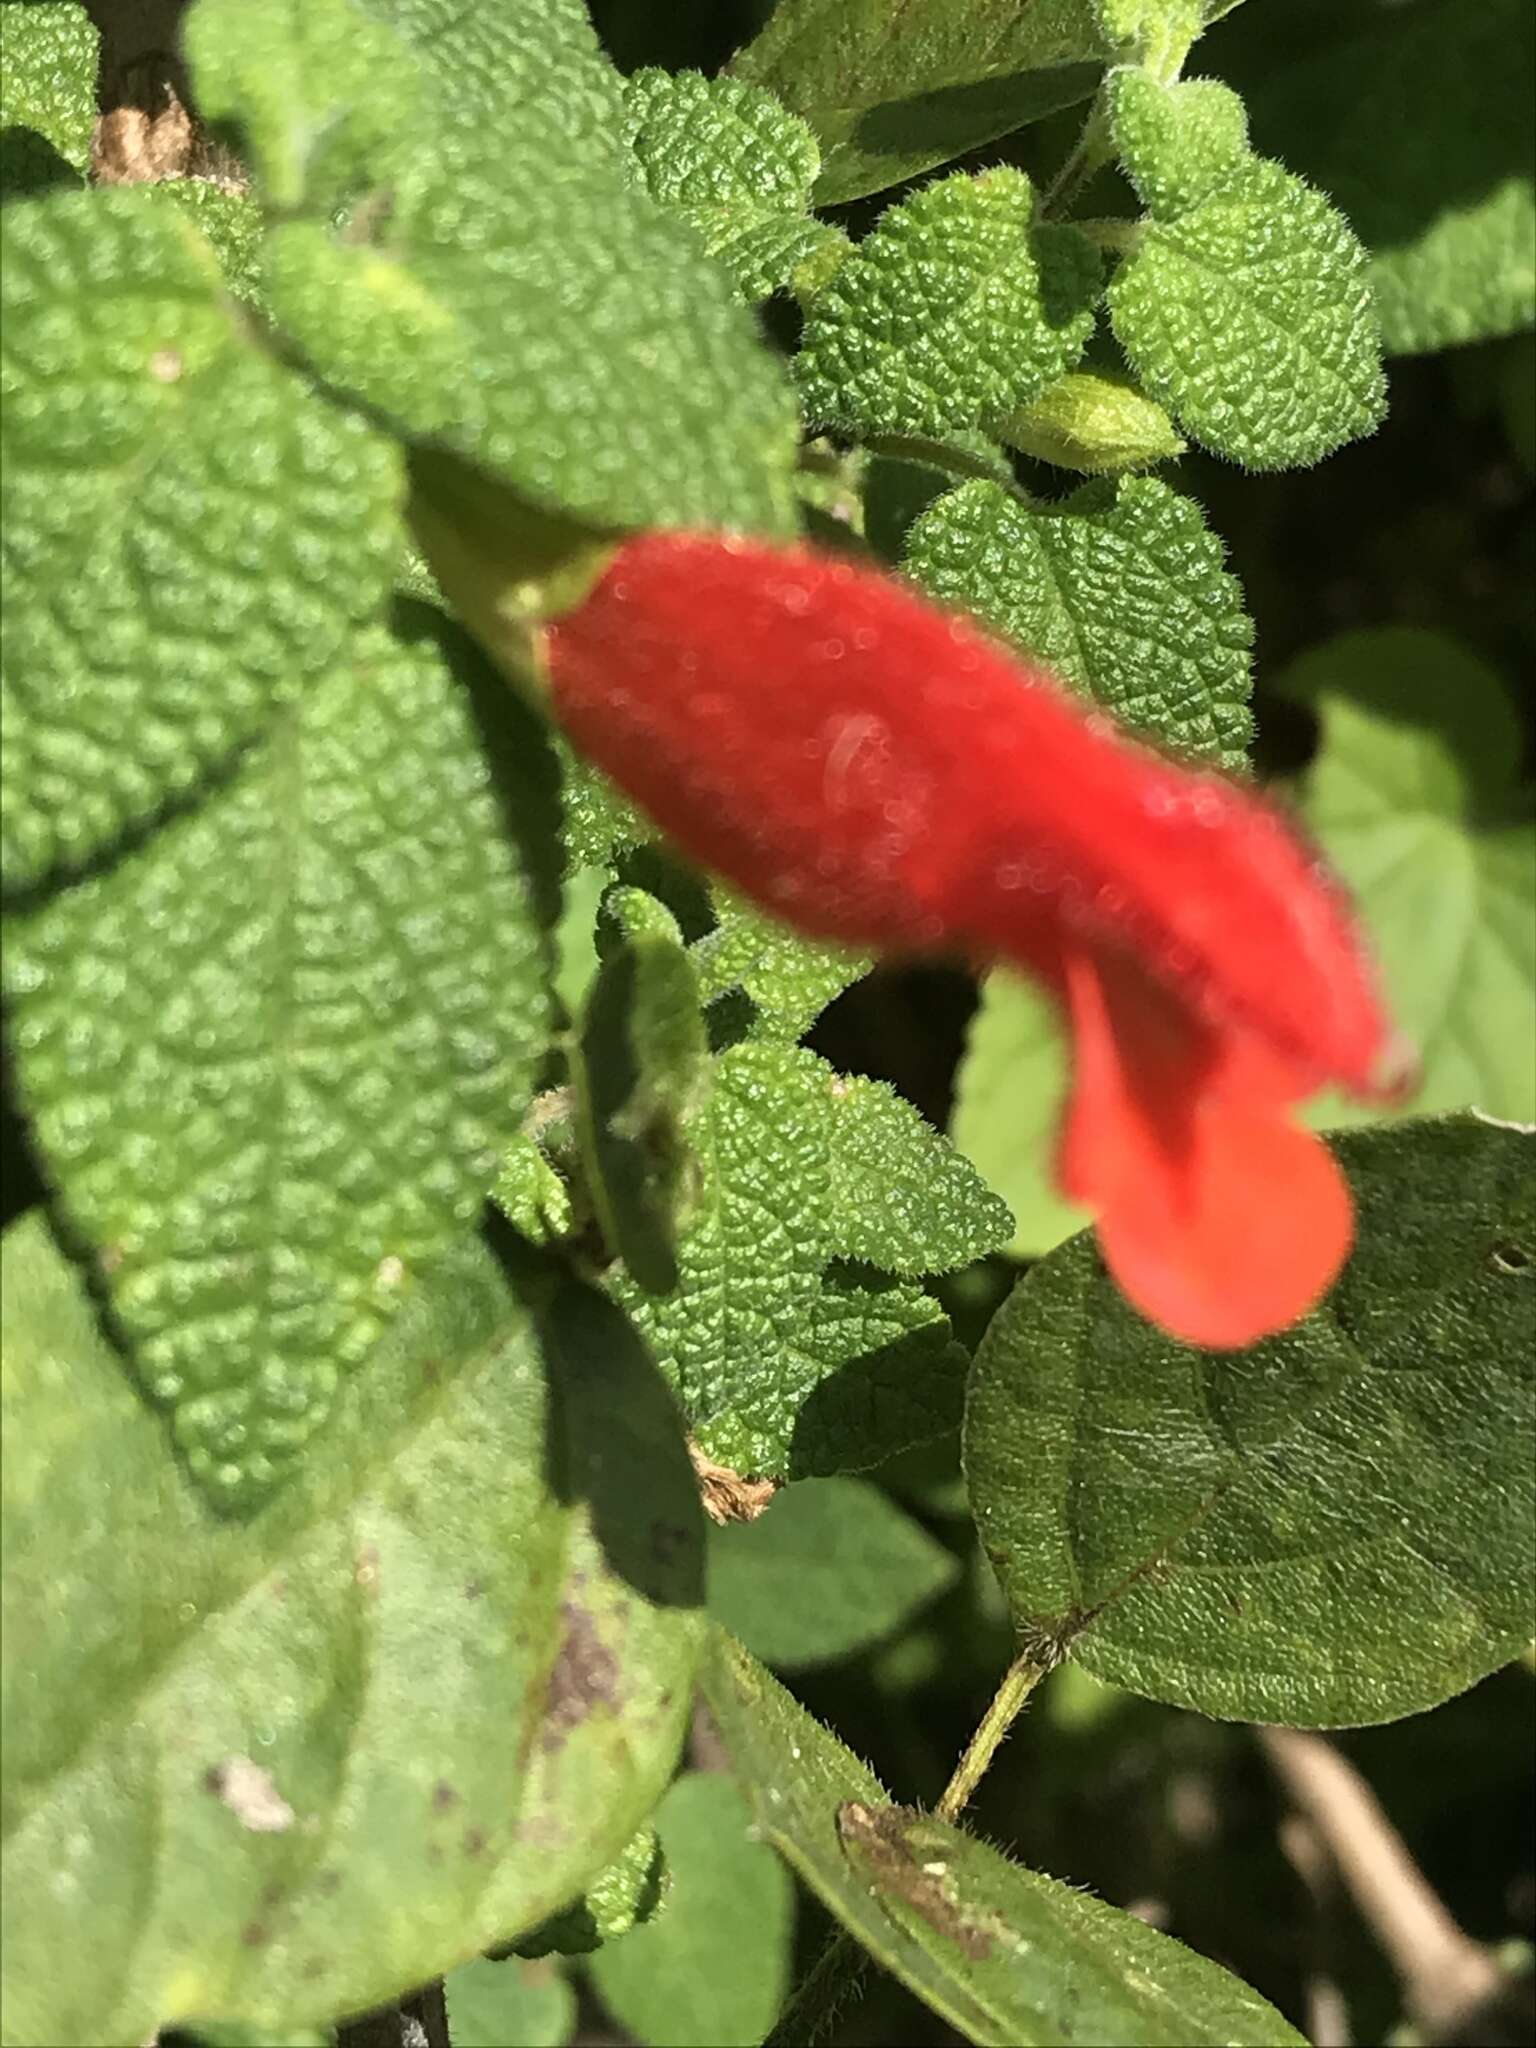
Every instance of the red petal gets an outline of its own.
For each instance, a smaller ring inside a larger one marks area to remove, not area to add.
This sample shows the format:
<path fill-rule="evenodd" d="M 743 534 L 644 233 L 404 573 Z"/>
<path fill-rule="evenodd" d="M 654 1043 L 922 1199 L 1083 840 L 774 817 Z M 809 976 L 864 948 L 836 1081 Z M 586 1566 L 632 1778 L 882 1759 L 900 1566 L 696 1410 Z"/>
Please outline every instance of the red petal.
<path fill-rule="evenodd" d="M 1226 1039 L 1183 1007 L 1127 957 L 1075 946 L 1065 957 L 1063 971 L 1075 1042 L 1073 1089 L 1059 1163 L 1065 1193 L 1095 1208 L 1104 1260 L 1124 1293 L 1148 1317 L 1183 1341 L 1217 1349 L 1241 1348 L 1296 1322 L 1319 1302 L 1345 1263 L 1354 1231 L 1349 1186 L 1326 1145 L 1288 1119 L 1298 1079 L 1259 1045 Z"/>

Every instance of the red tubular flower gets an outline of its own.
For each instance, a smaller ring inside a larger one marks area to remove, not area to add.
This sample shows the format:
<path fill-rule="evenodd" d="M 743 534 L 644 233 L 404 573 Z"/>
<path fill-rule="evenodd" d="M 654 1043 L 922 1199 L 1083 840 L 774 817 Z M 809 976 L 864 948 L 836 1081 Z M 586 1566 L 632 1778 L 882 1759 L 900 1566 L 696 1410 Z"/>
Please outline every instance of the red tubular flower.
<path fill-rule="evenodd" d="M 1215 774 L 1177 765 L 1125 736 L 1036 668 L 889 578 L 836 557 L 712 536 L 658 533 L 623 543 L 587 600 L 548 631 L 552 709 L 584 753 L 643 806 L 686 854 L 806 933 L 889 950 L 946 949 L 1015 962 L 1051 988 L 1072 1026 L 1075 1074 L 1057 1161 L 1062 1190 L 1095 1209 L 1104 1259 L 1130 1300 L 1176 1336 L 1211 1347 L 1243 1346 L 1298 1319 L 1324 1295 L 1348 1253 L 1353 1228 L 1349 1192 L 1327 1147 L 1291 1120 L 1291 1107 L 1326 1081 L 1374 1094 L 1389 1056 L 1389 1031 L 1346 902 L 1279 815 L 1254 793 Z"/>

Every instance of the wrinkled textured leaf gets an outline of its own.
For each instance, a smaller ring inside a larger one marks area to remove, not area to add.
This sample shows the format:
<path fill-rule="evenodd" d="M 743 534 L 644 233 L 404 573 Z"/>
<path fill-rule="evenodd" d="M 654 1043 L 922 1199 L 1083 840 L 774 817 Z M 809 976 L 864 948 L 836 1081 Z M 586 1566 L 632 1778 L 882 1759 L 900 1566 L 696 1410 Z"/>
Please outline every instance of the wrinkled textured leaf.
<path fill-rule="evenodd" d="M 718 918 L 715 928 L 693 944 L 692 956 L 706 1002 L 739 987 L 750 998 L 756 1013 L 754 1035 L 785 1042 L 798 1040 L 832 999 L 863 975 L 869 959 L 842 948 L 805 939 L 714 883 L 711 891 Z"/>
<path fill-rule="evenodd" d="M 1360 1237 L 1352 1261 L 1325 1306 L 1294 1330 L 1239 1355 L 1182 1348 L 1141 1320 L 1117 1296 L 1086 1233 L 1035 1266 L 991 1324 L 976 1357 L 967 1404 L 964 1457 L 976 1520 L 1025 1644 L 1048 1656 L 1064 1650 L 1104 1680 L 1214 1716 L 1323 1727 L 1388 1720 L 1433 1706 L 1518 1654 L 1536 1624 L 1536 1474 L 1530 1334 L 1536 1271 L 1536 1138 L 1463 1117 L 1344 1134 L 1337 1146 L 1357 1194 Z"/>
<path fill-rule="evenodd" d="M 1200 0 L 1094 0 L 1096 14 L 1105 38 L 1125 56 L 1147 67 L 1158 79 L 1175 77 L 1189 48 L 1204 28 L 1207 11 Z"/>
<path fill-rule="evenodd" d="M 6 607 L 3 863 L 11 887 L 29 885 L 61 861 L 78 865 L 198 783 L 264 727 L 278 701 L 324 669 L 352 627 L 383 600 L 398 549 L 399 455 L 359 420 L 322 403 L 241 337 L 223 302 L 214 252 L 164 200 L 125 188 L 7 209 L 3 218 L 4 568 Z"/>
<path fill-rule="evenodd" d="M 1255 470 L 1313 464 L 1343 443 L 1373 431 L 1384 413 L 1385 391 L 1363 251 L 1344 219 L 1325 198 L 1274 162 L 1250 157 L 1226 183 L 1175 219 L 1147 222 L 1139 245 L 1118 270 L 1108 293 L 1114 331 L 1148 391 L 1203 445 Z"/>
<path fill-rule="evenodd" d="M 1379 11 L 1356 36 L 1293 62 L 1266 66 L 1249 100 L 1255 129 L 1332 195 L 1371 252 L 1370 277 L 1385 345 L 1390 353 L 1414 353 L 1507 334 L 1536 325 L 1536 140 L 1529 111 L 1536 98 L 1536 13 L 1525 0 L 1485 0 L 1477 8 L 1443 0 L 1436 4 Z"/>
<path fill-rule="evenodd" d="M 764 1513 L 749 1523 L 732 1523 L 710 1532 L 709 1601 L 711 1613 L 755 1655 L 780 1668 L 804 1669 L 858 1653 L 895 1631 L 958 1578 L 960 1562 L 876 1486 L 853 1478 L 802 1481 L 781 1489 Z"/>
<path fill-rule="evenodd" d="M 515 1957 L 500 1962 L 480 1958 L 448 1973 L 445 1982 L 445 2001 L 452 2048 L 562 2048 L 576 2030 L 576 1993 L 568 1978 L 551 1962 L 527 1962 Z"/>
<path fill-rule="evenodd" d="M 1301 2040 L 1258 1995 L 1216 1966 L 1121 1912 L 1056 1881 L 1020 1868 L 958 1830 L 892 1807 L 872 1774 L 721 1629 L 712 1629 L 700 1673 L 705 1696 L 764 1835 L 871 1954 L 970 2041 L 1005 2048 L 1063 2043 L 1250 2044 L 1294 2048 Z M 891 1815 L 880 1850 L 859 1817 L 872 1811 Z"/>
<path fill-rule="evenodd" d="M 936 436 L 986 424 L 1025 406 L 1074 365 L 1091 333 L 1102 282 L 1101 260 L 1093 244 L 1073 228 L 1036 224 L 1034 189 L 1025 173 L 1005 166 L 973 176 L 961 173 L 933 183 L 888 211 L 817 296 L 808 315 L 795 371 L 808 418 L 863 433 Z"/>
<path fill-rule="evenodd" d="M 984 1253 L 1008 1233 L 1008 1216 L 967 1164 L 882 1084 L 840 1077 L 807 1050 L 747 1042 L 720 1056 L 710 1105 L 691 1130 L 705 1173 L 697 1208 L 678 1245 L 679 1285 L 670 1296 L 643 1296 L 620 1272 L 612 1281 L 680 1397 L 695 1439 L 710 1457 L 743 1474 L 798 1477 L 869 1468 L 898 1449 L 951 1428 L 963 1358 L 940 1308 L 914 1285 L 869 1274 L 840 1262 L 859 1260 L 904 1276 L 944 1270 Z"/>
<path fill-rule="evenodd" d="M 1238 170 L 1247 155 L 1247 111 L 1240 97 L 1219 81 L 1200 79 L 1165 87 L 1144 70 L 1124 69 L 1110 75 L 1108 99 L 1110 127 L 1120 161 L 1147 210 L 1157 219 L 1173 219 L 1206 198 Z"/>
<path fill-rule="evenodd" d="M 626 132 L 651 197 L 680 216 L 698 232 L 709 252 L 727 265 L 744 297 L 755 301 L 788 284 L 798 267 L 829 239 L 841 240 L 839 230 L 809 218 L 811 189 L 819 167 L 819 152 L 811 130 L 768 92 L 733 79 L 643 69 L 626 81 Z"/>
<path fill-rule="evenodd" d="M 910 530 L 904 568 L 930 595 L 970 611 L 1134 728 L 1180 752 L 1213 757 L 1228 767 L 1241 766 L 1252 729 L 1248 708 L 1250 623 L 1219 539 L 1207 529 L 1198 507 L 1156 479 L 1129 477 L 1083 487 L 1057 507 L 1030 506 L 1004 488 L 981 481 L 966 483 L 938 500 Z"/>
<path fill-rule="evenodd" d="M 662 1852 L 654 1827 L 648 1823 L 622 1848 L 618 1856 L 591 1879 L 579 1899 L 517 1940 L 517 1953 L 533 1961 L 548 1954 L 581 1955 L 595 1952 L 606 1940 L 617 1939 L 651 1917 L 660 1909 L 668 1881 Z"/>
<path fill-rule="evenodd" d="M 693 1771 L 672 1784 L 655 1817 L 672 1880 L 665 1906 L 650 1923 L 598 1952 L 588 1967 L 603 2002 L 631 2035 L 655 2048 L 751 2048 L 769 2030 L 781 2002 L 789 1971 L 793 1910 L 792 1881 L 777 1855 L 756 1836 L 747 1802 L 727 1776 Z"/>
<path fill-rule="evenodd" d="M 624 145 L 621 82 L 599 49 L 580 0 L 521 0 L 507 8 L 466 10 L 448 0 L 369 0 L 368 13 L 387 21 L 422 65 L 425 118 L 380 154 L 374 174 L 389 206 L 364 199 L 338 235 L 316 221 L 288 221 L 271 235 L 264 269 L 272 311 L 324 377 L 541 505 L 598 525 L 705 525 L 788 532 L 796 418 L 786 382 L 724 275 L 688 228 L 666 216 L 640 187 Z"/>
<path fill-rule="evenodd" d="M 67 189 L 79 185 L 88 166 L 94 121 L 98 34 L 84 7 L 71 0 L 42 0 L 42 4 L 0 6 L 0 201 L 35 196 L 57 186 Z"/>
<path fill-rule="evenodd" d="M 1536 838 L 1530 791 L 1516 789 L 1522 737 L 1515 706 L 1495 672 L 1456 644 L 1432 633 L 1390 628 L 1341 635 L 1293 663 L 1277 684 L 1316 707 L 1322 719 L 1322 746 L 1303 786 L 1303 814 L 1357 900 L 1380 961 L 1394 1020 L 1420 1052 L 1423 1084 L 1403 1108 L 1424 1113 L 1474 1105 L 1497 1117 L 1536 1122 Z M 1374 1121 L 1384 1113 L 1331 1095 L 1313 1105 L 1311 1116 L 1321 1125 Z"/>
<path fill-rule="evenodd" d="M 441 614 L 404 607 L 395 637 L 373 628 L 275 726 L 230 782 L 112 866 L 11 920 L 4 962 L 20 1088 L 66 1213 L 90 1248 L 146 1389 L 172 1411 L 174 1436 L 200 1483 L 230 1506 L 258 1499 L 324 1421 L 344 1373 L 367 1353 L 392 1308 L 475 1216 L 527 1099 L 545 1035 L 549 868 L 556 862 L 552 771 L 536 725 Z"/>
<path fill-rule="evenodd" d="M 84 1289 L 33 1213 L 4 1241 L 5 1461 L 5 2040 L 116 2048 L 166 2025 L 232 2016 L 272 2030 L 381 2003 L 546 1916 L 633 1834 L 672 1770 L 687 1714 L 703 1562 L 697 1496 L 670 1402 L 614 1307 L 550 1267 L 518 1278 L 530 1313 L 483 1250 L 461 1245 L 341 1397 L 334 1426 L 290 1489 L 249 1523 L 219 1521 L 184 1480 L 99 1334 Z M 93 1938 L 60 1970 L 81 1923 Z"/>
<path fill-rule="evenodd" d="M 732 60 L 734 75 L 769 89 L 808 122 L 822 146 L 823 165 L 815 194 L 820 205 L 836 204 L 890 186 L 1092 94 L 1108 49 L 1089 0 L 908 0 L 894 35 L 889 0 L 779 0 L 761 34 Z"/>

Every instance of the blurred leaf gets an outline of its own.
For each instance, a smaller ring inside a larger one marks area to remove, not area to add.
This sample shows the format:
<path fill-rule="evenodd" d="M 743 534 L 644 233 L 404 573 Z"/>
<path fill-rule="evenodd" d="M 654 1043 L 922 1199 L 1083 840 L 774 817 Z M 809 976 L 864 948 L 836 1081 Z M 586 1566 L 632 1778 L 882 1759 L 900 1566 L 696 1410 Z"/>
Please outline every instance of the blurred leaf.
<path fill-rule="evenodd" d="M 573 1066 L 577 1095 L 577 1126 L 587 1167 L 587 1183 L 610 1244 L 637 1283 L 651 1294 L 667 1294 L 678 1282 L 677 1238 L 700 1191 L 701 1172 L 691 1133 L 707 1102 L 712 1072 L 693 967 L 674 925 L 673 932 L 636 930 L 606 956 L 590 989 Z"/>
<path fill-rule="evenodd" d="M 774 1852 L 758 1839 L 746 1801 L 727 1776 L 695 1771 L 675 1781 L 654 1816 L 673 1883 L 664 1909 L 654 1920 L 597 1952 L 587 1967 L 603 2001 L 630 2034 L 654 2048 L 749 2048 L 768 2032 L 782 2000 L 789 1969 L 794 1904 L 791 1878 Z"/>
<path fill-rule="evenodd" d="M 821 143 L 823 162 L 815 193 L 819 205 L 834 205 L 891 186 L 1093 93 L 1107 48 L 1088 0 L 943 0 L 907 0 L 895 35 L 888 0 L 780 0 L 760 35 L 732 60 L 734 75 L 767 88 L 808 123 Z"/>
<path fill-rule="evenodd" d="M 1041 1656 L 1069 1653 L 1106 1681 L 1215 1716 L 1324 1727 L 1392 1719 L 1433 1706 L 1509 1660 L 1532 1635 L 1536 1505 L 1530 1331 L 1536 1272 L 1536 1139 L 1468 1117 L 1345 1134 L 1337 1143 L 1360 1207 L 1357 1251 L 1326 1305 L 1294 1330 L 1241 1354 L 1211 1354 L 1179 1346 L 1136 1316 L 1115 1292 L 1086 1233 L 1035 1266 L 991 1324 L 975 1359 L 966 1412 L 966 1469 L 979 1526 L 1023 1641 Z"/>
<path fill-rule="evenodd" d="M 1033 506 L 1000 485 L 968 482 L 939 499 L 911 528 L 904 568 L 932 597 L 969 610 L 1130 727 L 1180 753 L 1213 756 L 1227 767 L 1241 767 L 1251 735 L 1249 653 L 1252 628 L 1243 608 L 1241 587 L 1225 566 L 1223 544 L 1208 529 L 1198 506 L 1153 478 L 1128 477 L 1083 486 L 1057 506 Z"/>
<path fill-rule="evenodd" d="M 853 1655 L 893 1632 L 959 1577 L 959 1561 L 875 1485 L 851 1478 L 800 1481 L 780 1490 L 766 1511 L 753 1522 L 728 1524 L 711 1532 L 709 1566 L 710 1612 L 764 1662 L 786 1669 L 802 1669 Z"/>
<path fill-rule="evenodd" d="M 1275 162 L 1250 157 L 1211 194 L 1172 220 L 1151 220 L 1108 288 L 1113 330 L 1149 393 L 1168 409 L 1191 436 L 1216 452 L 1255 470 L 1313 464 L 1342 444 L 1374 430 L 1384 414 L 1385 388 L 1362 251 L 1345 219 L 1324 198 Z"/>
<path fill-rule="evenodd" d="M 402 605 L 393 632 L 369 628 L 277 721 L 228 782 L 106 868 L 8 919 L 5 967 L 19 1090 L 68 1221 L 88 1246 L 146 1390 L 173 1413 L 173 1434 L 199 1483 L 227 1507 L 247 1507 L 288 1471 L 323 1423 L 341 1384 L 436 1257 L 472 1226 L 527 1101 L 547 1035 L 547 926 L 557 849 L 552 768 L 538 727 L 441 613 Z"/>
<path fill-rule="evenodd" d="M 0 201 L 38 196 L 56 186 L 68 189 L 79 187 L 89 164 L 96 109 L 97 32 L 84 7 L 71 0 L 34 0 L 34 4 L 0 6 Z"/>
<path fill-rule="evenodd" d="M 744 297 L 756 301 L 787 285 L 798 268 L 825 243 L 841 241 L 841 230 L 810 218 L 811 190 L 821 161 L 813 134 L 769 92 L 733 79 L 644 69 L 626 81 L 626 131 L 651 196 L 698 231 L 708 252 L 726 264 Z"/>
<path fill-rule="evenodd" d="M 1157 219 L 1173 219 L 1206 198 L 1236 172 L 1248 156 L 1246 110 L 1240 96 L 1216 80 L 1199 79 L 1165 87 L 1144 70 L 1124 69 L 1110 75 L 1108 97 L 1110 126 L 1119 159 L 1147 210 Z"/>
<path fill-rule="evenodd" d="M 1057 1131 L 1065 1104 L 1069 1073 L 1066 1037 L 1055 1005 L 1042 990 L 1003 967 L 986 975 L 958 1074 L 951 1134 L 958 1148 L 1007 1202 L 1016 1222 L 1008 1249 L 1025 1258 L 1045 1253 L 1091 1221 L 1090 1213 L 1058 1194 L 1053 1173 Z"/>
<path fill-rule="evenodd" d="M 501 1962 L 480 1958 L 449 1972 L 445 1979 L 445 1996 L 451 2048 L 563 2048 L 576 2028 L 576 1994 L 569 1981 L 552 1962 L 529 1962 L 513 1957 Z"/>
<path fill-rule="evenodd" d="M 11 889 L 31 885 L 60 863 L 81 864 L 197 786 L 265 727 L 277 704 L 323 672 L 358 623 L 381 605 L 395 564 L 402 483 L 398 453 L 357 418 L 322 402 L 247 339 L 230 315 L 213 251 L 165 197 L 130 188 L 63 196 L 3 213 L 5 639 L 3 866 Z"/>
<path fill-rule="evenodd" d="M 1517 709 L 1499 677 L 1475 656 L 1438 634 L 1406 628 L 1383 628 L 1342 635 L 1303 655 L 1278 678 L 1277 688 L 1311 703 L 1322 720 L 1322 746 L 1303 783 L 1303 815 L 1356 899 L 1380 962 L 1394 1020 L 1421 1054 L 1423 1084 L 1406 1108 L 1420 1113 L 1475 1106 L 1497 1117 L 1536 1122 L 1536 836 L 1530 789 L 1516 787 L 1523 739 Z M 1320 1126 L 1375 1122 L 1388 1113 L 1331 1094 L 1312 1105 L 1309 1118 Z"/>
<path fill-rule="evenodd" d="M 950 1429 L 964 1361 L 939 1305 L 907 1280 L 886 1280 L 844 1262 L 857 1259 L 906 1276 L 960 1266 L 993 1246 L 1008 1230 L 1007 1214 L 962 1158 L 880 1083 L 840 1077 L 805 1049 L 746 1042 L 719 1056 L 712 1100 L 690 1133 L 705 1168 L 701 1198 L 678 1244 L 679 1285 L 672 1294 L 645 1296 L 619 1271 L 611 1280 L 680 1396 L 692 1433 L 706 1455 L 744 1475 L 798 1478 L 872 1467 L 895 1451 Z"/>
<path fill-rule="evenodd" d="M 1267 2044 L 1293 2048 L 1301 2041 L 1264 2000 L 1221 1969 L 1128 1915 L 1053 1880 L 1023 1869 L 957 1829 L 892 1805 L 871 1773 L 719 1628 L 710 1631 L 701 1676 L 703 1691 L 762 1832 L 869 1953 L 970 2041 L 1005 2048 L 1068 2042 L 1146 2044 Z"/>
<path fill-rule="evenodd" d="M 1100 256 L 1090 241 L 1070 227 L 1037 225 L 1034 189 L 1024 172 L 1002 166 L 973 176 L 959 173 L 929 185 L 887 212 L 816 297 L 808 313 L 795 371 L 807 417 L 860 434 L 935 436 L 984 425 L 1027 405 L 1076 363 L 1092 330 L 1103 277 Z"/>
<path fill-rule="evenodd" d="M 1536 133 L 1530 115 L 1536 99 L 1536 13 L 1526 0 L 1483 0 L 1476 6 L 1441 2 L 1373 10 L 1358 23 L 1361 32 L 1314 54 L 1302 44 L 1259 72 L 1249 99 L 1255 133 L 1331 193 L 1371 252 L 1370 277 L 1385 345 L 1390 353 L 1415 353 L 1506 334 L 1536 325 Z"/>
<path fill-rule="evenodd" d="M 636 1830 L 672 1771 L 687 1715 L 703 1569 L 698 1497 L 670 1401 L 615 1308 L 550 1265 L 519 1268 L 518 1297 L 479 1245 L 459 1246 L 338 1400 L 334 1423 L 290 1487 L 245 1523 L 218 1519 L 187 1484 L 99 1332 L 86 1290 L 34 1211 L 4 1239 L 5 1786 L 4 1999 L 8 2039 L 116 2048 L 182 2022 L 230 2017 L 272 2030 L 376 2006 L 535 1923 L 570 1898 Z"/>
<path fill-rule="evenodd" d="M 263 272 L 274 316 L 325 380 L 539 507 L 594 526 L 727 526 L 788 534 L 797 421 L 787 383 L 725 275 L 686 225 L 667 216 L 644 191 L 624 144 L 622 83 L 600 50 L 581 0 L 506 0 L 493 10 L 444 6 L 443 0 L 372 0 L 367 11 L 395 32 L 395 68 L 421 67 L 424 114 L 374 153 L 370 189 L 334 235 L 315 220 L 287 220 L 270 234 Z"/>

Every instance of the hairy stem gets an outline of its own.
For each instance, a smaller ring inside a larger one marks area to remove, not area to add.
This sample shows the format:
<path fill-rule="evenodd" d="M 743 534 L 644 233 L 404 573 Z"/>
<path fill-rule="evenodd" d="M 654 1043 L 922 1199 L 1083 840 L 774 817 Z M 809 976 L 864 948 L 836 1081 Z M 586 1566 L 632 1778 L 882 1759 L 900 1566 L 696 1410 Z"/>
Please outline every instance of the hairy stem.
<path fill-rule="evenodd" d="M 1045 1674 L 1045 1667 L 1021 1656 L 1010 1666 L 959 1761 L 935 1809 L 938 1817 L 953 1822 L 967 1805 L 1031 1692 Z"/>

